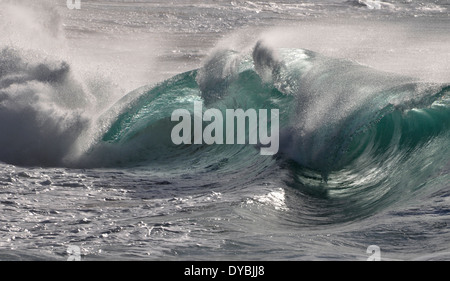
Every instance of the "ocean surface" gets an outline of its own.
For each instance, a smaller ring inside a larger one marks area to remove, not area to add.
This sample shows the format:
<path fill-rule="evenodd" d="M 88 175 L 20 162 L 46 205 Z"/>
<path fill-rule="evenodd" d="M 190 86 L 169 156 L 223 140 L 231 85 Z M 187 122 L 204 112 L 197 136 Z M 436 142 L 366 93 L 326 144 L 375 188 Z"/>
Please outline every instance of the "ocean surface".
<path fill-rule="evenodd" d="M 261 261 L 284 260 L 450 260 L 450 2 L 446 0 L 406 0 L 208 1 L 185 0 L 167 1 L 81 1 L 80 9 L 70 9 L 64 1 L 3 1 L 0 8 L 0 260 L 246 260 Z M 279 109 L 279 152 L 274 155 L 260 155 L 260 144 L 173 144 L 170 133 L 177 122 L 170 121 L 172 112 L 178 108 L 193 112 L 195 102 L 202 102 L 203 110 L 214 108 L 225 114 L 226 109 Z"/>

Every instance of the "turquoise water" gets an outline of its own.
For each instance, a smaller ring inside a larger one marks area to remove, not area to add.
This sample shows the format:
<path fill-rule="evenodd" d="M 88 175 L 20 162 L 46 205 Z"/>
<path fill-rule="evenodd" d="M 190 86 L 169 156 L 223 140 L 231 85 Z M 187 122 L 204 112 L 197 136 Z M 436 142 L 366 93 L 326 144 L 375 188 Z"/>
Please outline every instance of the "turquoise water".
<path fill-rule="evenodd" d="M 244 169 L 255 169 L 254 181 L 266 170 L 286 169 L 291 175 L 285 182 L 297 189 L 321 193 L 321 197 L 333 199 L 335 193 L 339 199 L 350 198 L 355 203 L 342 207 L 346 210 L 337 221 L 336 214 L 331 218 L 320 218 L 320 223 L 334 223 L 371 215 L 396 202 L 404 195 L 418 190 L 423 186 L 427 186 L 429 178 L 440 172 L 448 159 L 450 112 L 448 105 L 450 88 L 446 85 L 417 83 L 410 79 L 376 72 L 369 68 L 339 60 L 325 58 L 308 51 L 292 49 L 270 50 L 267 54 L 278 51 L 283 55 L 272 69 L 265 69 L 271 73 L 270 81 L 263 81 L 255 69 L 269 59 L 259 57 L 255 48 L 253 55 L 259 62 L 245 55 L 234 73 L 208 84 L 216 73 L 200 69 L 178 75 L 157 85 L 149 90 L 144 89 L 132 102 L 125 98 L 128 105 L 107 130 L 100 141 L 85 157 L 107 162 L 102 165 L 121 166 L 148 165 L 149 169 L 162 162 L 174 169 L 182 171 L 196 163 L 197 169 L 191 171 L 193 177 L 202 170 L 220 164 L 216 172 L 226 171 L 231 174 L 239 174 Z M 274 157 L 258 155 L 258 146 L 249 145 L 174 145 L 169 135 L 176 123 L 169 120 L 174 109 L 184 108 L 193 111 L 194 101 L 203 101 L 205 108 L 221 108 L 225 114 L 225 108 L 248 108 L 280 109 L 280 152 Z M 228 65 L 228 60 L 235 59 L 231 51 L 227 57 L 219 53 L 221 65 Z M 297 218 L 299 224 L 304 219 L 318 219 L 313 217 Z M 107 154 L 109 159 L 103 160 L 102 154 Z M 213 58 L 216 69 L 218 64 Z"/>

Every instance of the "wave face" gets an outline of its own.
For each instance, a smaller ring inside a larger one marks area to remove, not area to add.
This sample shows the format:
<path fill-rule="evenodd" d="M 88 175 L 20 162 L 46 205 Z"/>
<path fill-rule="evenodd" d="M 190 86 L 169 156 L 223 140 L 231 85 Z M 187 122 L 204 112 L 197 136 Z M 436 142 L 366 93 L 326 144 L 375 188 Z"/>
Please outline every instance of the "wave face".
<path fill-rule="evenodd" d="M 325 57 L 307 50 L 299 49 L 273 49 L 258 41 L 252 53 L 241 53 L 231 50 L 218 50 L 210 57 L 202 68 L 180 74 L 157 85 L 138 89 L 121 100 L 111 112 L 117 114 L 100 140 L 80 161 L 81 165 L 120 166 L 160 166 L 166 164 L 173 171 L 185 171 L 186 167 L 197 171 L 214 170 L 233 172 L 244 170 L 255 177 L 269 168 L 281 167 L 289 169 L 290 176 L 286 182 L 308 193 L 337 198 L 352 197 L 355 203 L 350 205 L 359 209 L 354 216 L 363 216 L 373 211 L 424 185 L 437 170 L 444 169 L 449 153 L 450 116 L 449 99 L 450 87 L 446 85 L 418 82 L 409 78 L 381 72 L 349 61 Z M 204 111 L 208 108 L 219 108 L 224 114 L 226 108 L 280 109 L 280 152 L 274 157 L 261 156 L 258 149 L 252 145 L 173 145 L 169 135 L 175 123 L 170 121 L 171 113 L 176 109 L 184 108 L 192 112 L 194 101 L 202 101 Z M 113 114 L 109 112 L 103 118 L 110 121 Z M 352 219 L 347 216 L 340 219 Z"/>
<path fill-rule="evenodd" d="M 186 166 L 194 174 L 212 171 L 220 171 L 255 181 L 262 174 L 280 169 L 289 174 L 283 181 L 305 193 L 336 199 L 341 209 L 351 208 L 338 219 L 331 214 L 323 215 L 334 222 L 367 215 L 394 202 L 412 190 L 417 190 L 448 164 L 450 126 L 449 85 L 416 82 L 411 78 L 380 72 L 354 62 L 326 57 L 304 49 L 274 49 L 259 41 L 249 54 L 226 49 L 215 51 L 202 68 L 179 74 L 159 84 L 137 89 L 124 97 L 108 110 L 93 120 L 86 113 L 90 100 L 89 91 L 74 78 L 66 62 L 24 63 L 24 55 L 10 49 L 4 49 L 1 54 L 0 92 L 1 96 L 0 129 L 11 133 L 0 136 L 0 161 L 23 165 L 87 167 L 143 167 L 150 170 L 165 169 L 175 174 L 186 174 Z M 171 114 L 176 109 L 193 110 L 195 101 L 203 102 L 203 110 L 216 107 L 225 115 L 225 109 L 279 109 L 280 127 L 280 150 L 274 157 L 261 156 L 257 145 L 173 145 L 170 135 L 176 123 L 171 121 Z M 348 204 L 348 200 L 339 201 L 339 198 L 352 198 L 353 204 Z"/>

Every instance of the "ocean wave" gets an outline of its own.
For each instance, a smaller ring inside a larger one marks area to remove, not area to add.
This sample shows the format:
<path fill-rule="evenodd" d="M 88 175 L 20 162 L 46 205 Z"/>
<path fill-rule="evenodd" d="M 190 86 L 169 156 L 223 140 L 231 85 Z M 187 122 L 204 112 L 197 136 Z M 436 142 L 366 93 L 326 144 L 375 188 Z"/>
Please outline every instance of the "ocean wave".
<path fill-rule="evenodd" d="M 416 82 L 411 78 L 382 73 L 348 61 L 328 58 L 303 49 L 287 49 L 273 50 L 258 42 L 251 54 L 244 55 L 230 50 L 216 52 L 205 64 L 203 68 L 178 75 L 145 91 L 125 108 L 103 138 L 103 143 L 124 145 L 137 137 L 146 137 L 155 140 L 146 143 L 162 143 L 171 147 L 170 134 L 171 124 L 168 120 L 172 111 L 178 108 L 192 110 L 194 101 L 203 101 L 207 107 L 226 108 L 279 108 L 281 121 L 281 153 L 306 167 L 326 171 L 341 167 L 352 161 L 345 156 L 353 140 L 359 138 L 383 120 L 391 119 L 396 114 L 422 122 L 414 112 L 426 112 L 426 115 L 437 115 L 432 118 L 436 124 L 427 124 L 431 127 L 438 127 L 445 131 L 448 126 L 446 118 L 447 106 L 437 105 L 437 101 L 448 94 L 448 86 L 437 84 Z M 154 134 L 151 126 L 157 126 L 160 133 Z M 413 131 L 407 139 L 417 136 L 417 132 Z M 411 119 L 403 119 L 399 122 L 409 123 Z M 431 132 L 424 130 L 426 139 Z"/>
<path fill-rule="evenodd" d="M 0 159 L 5 162 L 22 165 L 62 165 L 63 159 L 68 153 L 76 140 L 86 127 L 89 121 L 83 113 L 88 101 L 82 85 L 74 78 L 69 65 L 63 61 L 55 61 L 38 58 L 36 54 L 28 54 L 23 51 L 5 47 L 0 52 L 0 129 L 3 133 L 0 138 Z"/>
<path fill-rule="evenodd" d="M 109 109 L 96 115 L 89 114 L 89 95 L 71 74 L 70 67 L 65 62 L 24 63 L 25 55 L 10 49 L 3 49 L 0 61 L 3 66 L 0 78 L 1 92 L 1 130 L 10 133 L 1 135 L 0 161 L 21 165 L 91 167 L 132 167 L 139 166 L 143 169 L 167 169 L 173 174 L 184 174 L 189 166 L 189 173 L 200 174 L 207 172 L 239 174 L 244 171 L 248 179 L 255 179 L 264 172 L 282 167 L 290 176 L 286 180 L 288 184 L 314 196 L 331 198 L 337 205 L 342 197 L 356 200 L 348 211 L 360 217 L 388 205 L 409 190 L 417 190 L 448 161 L 450 125 L 450 86 L 443 84 L 418 82 L 411 78 L 381 72 L 347 60 L 331 58 L 303 49 L 276 49 L 258 41 L 250 53 L 231 50 L 218 50 L 211 55 L 202 68 L 182 73 L 160 83 L 139 88 L 125 96 Z M 195 101 L 203 104 L 203 110 L 214 108 L 225 114 L 226 109 L 279 109 L 280 149 L 275 156 L 259 155 L 259 145 L 242 144 L 236 145 L 174 144 L 171 139 L 171 131 L 175 124 L 171 120 L 171 113 L 177 109 L 185 109 L 192 113 Z M 340 220 L 354 219 L 353 215 L 340 218 Z"/>
<path fill-rule="evenodd" d="M 347 2 L 351 4 L 360 7 L 364 7 L 371 10 L 376 9 L 374 10 L 383 9 L 395 9 L 395 5 L 393 4 L 382 1 L 372 0 L 352 0 Z"/>

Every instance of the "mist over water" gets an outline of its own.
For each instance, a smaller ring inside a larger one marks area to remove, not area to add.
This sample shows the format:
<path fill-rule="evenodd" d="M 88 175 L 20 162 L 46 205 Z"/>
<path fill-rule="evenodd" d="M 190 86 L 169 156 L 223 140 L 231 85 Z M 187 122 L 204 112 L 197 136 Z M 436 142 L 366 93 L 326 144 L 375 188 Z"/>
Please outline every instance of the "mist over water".
<path fill-rule="evenodd" d="M 188 259 L 261 260 L 365 260 L 368 245 L 379 245 L 384 260 L 423 259 L 448 259 L 449 137 L 450 130 L 449 91 L 449 4 L 445 1 L 276 1 L 177 1 L 169 3 L 158 1 L 82 1 L 81 10 L 69 10 L 63 1 L 0 1 L 0 154 L 0 260 L 67 260 L 69 246 L 80 246 L 82 260 L 184 260 Z M 280 110 L 280 152 L 274 157 L 260 156 L 258 147 L 250 145 L 198 145 L 176 146 L 171 141 L 170 113 L 179 108 L 192 110 L 194 101 L 203 101 L 204 108 L 259 108 Z"/>

